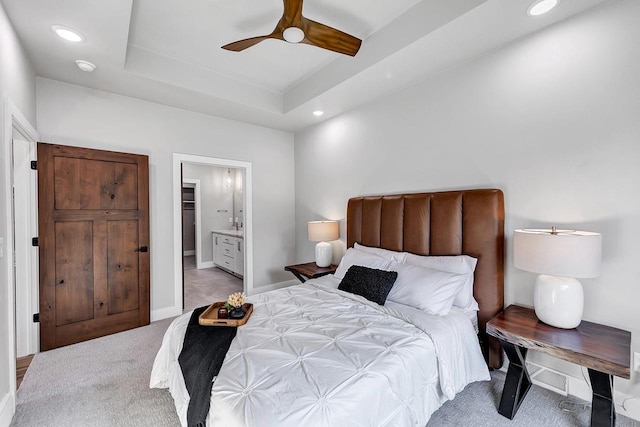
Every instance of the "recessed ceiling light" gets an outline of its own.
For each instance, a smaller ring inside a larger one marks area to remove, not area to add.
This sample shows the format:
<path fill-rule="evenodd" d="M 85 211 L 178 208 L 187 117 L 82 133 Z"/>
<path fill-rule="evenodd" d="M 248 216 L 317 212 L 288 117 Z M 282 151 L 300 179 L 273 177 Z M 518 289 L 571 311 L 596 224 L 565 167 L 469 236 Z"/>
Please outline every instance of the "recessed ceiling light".
<path fill-rule="evenodd" d="M 305 34 L 302 29 L 295 27 L 287 27 L 283 32 L 283 37 L 287 42 L 292 43 L 297 43 L 301 42 L 304 38 Z"/>
<path fill-rule="evenodd" d="M 554 8 L 558 4 L 559 0 L 538 0 L 531 5 L 528 10 L 527 13 L 532 16 L 536 16 L 544 14 L 548 12 Z"/>
<path fill-rule="evenodd" d="M 84 60 L 77 60 L 75 61 L 79 69 L 86 72 L 92 72 L 96 69 L 96 65 L 88 61 Z"/>
<path fill-rule="evenodd" d="M 323 116 L 324 112 L 320 110 L 317 110 L 313 112 L 313 115 L 317 117 Z"/>
<path fill-rule="evenodd" d="M 70 28 L 58 25 L 55 25 L 51 27 L 54 32 L 60 37 L 68 41 L 75 42 L 79 42 L 83 40 L 83 37 L 76 31 Z"/>

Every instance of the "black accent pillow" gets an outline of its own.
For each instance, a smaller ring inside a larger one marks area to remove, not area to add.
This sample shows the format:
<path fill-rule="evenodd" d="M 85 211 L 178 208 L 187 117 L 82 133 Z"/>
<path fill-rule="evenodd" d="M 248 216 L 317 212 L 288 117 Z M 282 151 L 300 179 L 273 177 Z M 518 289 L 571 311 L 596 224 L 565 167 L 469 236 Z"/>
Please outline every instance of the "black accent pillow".
<path fill-rule="evenodd" d="M 387 297 L 397 278 L 398 273 L 394 271 L 386 271 L 357 265 L 353 265 L 349 269 L 340 283 L 338 289 L 361 296 L 380 305 L 384 305 Z"/>

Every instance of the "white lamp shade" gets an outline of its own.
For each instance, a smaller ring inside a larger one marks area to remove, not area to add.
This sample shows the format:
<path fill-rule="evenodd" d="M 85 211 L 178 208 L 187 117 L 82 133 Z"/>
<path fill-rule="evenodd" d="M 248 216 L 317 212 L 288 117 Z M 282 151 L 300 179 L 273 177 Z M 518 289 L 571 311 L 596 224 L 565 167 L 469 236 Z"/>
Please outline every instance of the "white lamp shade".
<path fill-rule="evenodd" d="M 590 278 L 598 276 L 600 271 L 602 248 L 602 234 L 591 232 L 558 230 L 554 235 L 551 230 L 529 229 L 522 229 L 514 231 L 514 267 L 524 270 L 549 275 L 576 278 Z"/>
<path fill-rule="evenodd" d="M 323 242 L 333 241 L 339 239 L 339 223 L 336 221 L 313 221 L 308 223 L 308 238 L 310 241 Z"/>

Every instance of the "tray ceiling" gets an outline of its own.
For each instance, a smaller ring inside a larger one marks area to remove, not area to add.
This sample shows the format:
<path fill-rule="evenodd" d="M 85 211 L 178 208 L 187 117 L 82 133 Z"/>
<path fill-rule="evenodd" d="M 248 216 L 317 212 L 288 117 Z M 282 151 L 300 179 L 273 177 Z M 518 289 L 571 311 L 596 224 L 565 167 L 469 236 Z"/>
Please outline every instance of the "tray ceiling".
<path fill-rule="evenodd" d="M 532 0 L 353 0 L 346 2 L 335 0 L 305 0 L 304 15 L 363 39 L 361 51 L 354 58 L 307 45 L 268 40 L 241 52 L 229 52 L 219 47 L 230 42 L 271 32 L 282 13 L 282 0 L 188 0 L 67 0 L 63 2 L 47 0 L 2 0 L 5 8 L 31 59 L 38 76 L 107 91 L 172 106 L 284 130 L 294 131 L 336 115 L 496 48 L 518 38 L 605 2 L 606 0 L 564 0 L 548 15 L 532 18 L 525 13 Z M 84 41 L 73 44 L 58 38 L 50 29 L 55 24 L 71 27 L 84 35 Z M 75 59 L 84 59 L 98 65 L 93 73 L 82 72 L 75 65 Z M 310 113 L 318 108 L 326 114 L 319 119 Z"/>

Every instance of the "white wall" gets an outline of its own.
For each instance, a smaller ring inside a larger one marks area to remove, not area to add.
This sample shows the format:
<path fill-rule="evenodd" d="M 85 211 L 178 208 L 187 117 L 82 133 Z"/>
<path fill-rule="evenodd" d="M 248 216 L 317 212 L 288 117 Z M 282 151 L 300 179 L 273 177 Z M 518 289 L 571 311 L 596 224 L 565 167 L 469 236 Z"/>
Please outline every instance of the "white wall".
<path fill-rule="evenodd" d="M 144 154 L 149 155 L 150 166 L 151 310 L 157 312 L 175 307 L 173 276 L 173 229 L 172 206 L 172 152 L 252 162 L 253 183 L 254 288 L 291 279 L 282 268 L 294 260 L 294 163 L 293 134 L 213 117 L 50 80 L 37 78 L 37 107 L 40 138 L 46 142 Z"/>
<path fill-rule="evenodd" d="M 323 218 L 344 219 L 347 198 L 359 195 L 497 186 L 505 191 L 507 244 L 505 290 L 506 303 L 532 304 L 534 274 L 515 270 L 512 260 L 512 231 L 517 228 L 555 225 L 601 232 L 604 238 L 602 271 L 598 278 L 582 280 L 585 291 L 585 319 L 629 330 L 633 335 L 632 350 L 640 352 L 640 244 L 640 59 L 640 1 L 621 0 L 552 27 L 435 78 L 296 134 L 296 223 L 297 261 L 313 260 L 313 243 L 306 240 L 306 221 Z M 639 374 L 632 374 L 632 381 L 616 379 L 616 389 L 640 396 Z M 554 365 L 578 378 L 581 374 L 576 366 L 542 357 L 546 364 Z M 627 407 L 640 406 L 640 401 L 627 401 Z"/>
<path fill-rule="evenodd" d="M 31 62 L 22 46 L 20 41 L 11 24 L 1 3 L 0 4 L 0 87 L 2 95 L 8 97 L 35 128 L 36 121 L 36 103 L 35 74 Z"/>
<path fill-rule="evenodd" d="M 10 358 L 14 357 L 10 336 L 14 331 L 14 322 L 9 317 L 10 310 L 9 291 L 8 273 L 7 252 L 11 246 L 8 240 L 10 222 L 7 215 L 6 195 L 10 192 L 5 174 L 9 159 L 5 155 L 9 141 L 4 141 L 5 128 L 11 128 L 12 124 L 4 122 L 5 113 L 2 107 L 6 101 L 10 101 L 30 122 L 34 127 L 36 122 L 35 93 L 35 75 L 31 64 L 9 20 L 0 2 L 0 164 L 2 168 L 0 175 L 0 229 L 0 236 L 4 241 L 2 248 L 5 254 L 0 260 L 0 417 L 0 425 L 7 424 L 13 414 L 14 408 L 13 397 L 11 387 L 11 376 L 15 375 Z"/>

